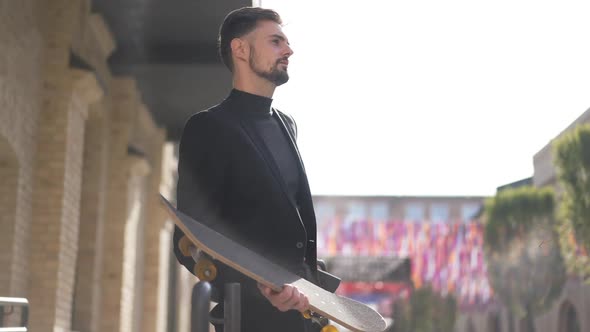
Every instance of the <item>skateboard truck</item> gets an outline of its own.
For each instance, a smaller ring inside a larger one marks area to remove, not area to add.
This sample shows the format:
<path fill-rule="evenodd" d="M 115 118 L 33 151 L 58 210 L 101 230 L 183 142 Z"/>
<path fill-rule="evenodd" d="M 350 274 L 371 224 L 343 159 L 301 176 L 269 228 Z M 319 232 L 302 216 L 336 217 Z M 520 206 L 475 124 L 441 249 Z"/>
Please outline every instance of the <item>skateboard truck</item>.
<path fill-rule="evenodd" d="M 334 326 L 329 324 L 329 320 L 316 313 L 311 311 L 312 310 L 307 310 L 304 312 L 302 312 L 302 316 L 306 319 L 310 319 L 315 323 L 321 326 L 322 326 L 321 332 L 338 332 L 338 329 Z"/>
<path fill-rule="evenodd" d="M 214 263 L 206 256 L 202 254 L 196 246 L 195 247 L 185 235 L 179 241 L 179 248 L 182 254 L 187 257 L 192 257 L 195 262 L 194 270 L 194 274 L 202 281 L 211 281 L 215 279 L 217 275 L 217 269 Z"/>
<path fill-rule="evenodd" d="M 189 246 L 190 254 L 196 263 L 194 269 L 195 274 L 200 280 L 205 281 L 211 281 L 215 279 L 217 275 L 217 269 L 214 263 L 208 258 L 201 254 L 199 250 L 194 245 Z"/>

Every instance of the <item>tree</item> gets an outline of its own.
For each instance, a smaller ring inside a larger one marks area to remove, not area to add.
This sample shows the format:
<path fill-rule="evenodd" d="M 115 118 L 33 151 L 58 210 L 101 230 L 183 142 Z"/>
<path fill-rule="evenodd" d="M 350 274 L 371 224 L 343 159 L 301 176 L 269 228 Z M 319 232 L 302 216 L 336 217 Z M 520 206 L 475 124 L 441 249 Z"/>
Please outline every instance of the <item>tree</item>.
<path fill-rule="evenodd" d="M 395 302 L 393 310 L 394 314 L 393 318 L 394 322 L 389 332 L 452 332 L 455 324 L 457 308 L 456 299 L 451 295 L 443 296 L 435 292 L 429 287 L 423 287 L 413 292 L 409 300 L 399 300 Z"/>
<path fill-rule="evenodd" d="M 554 144 L 554 161 L 557 168 L 557 177 L 563 190 L 558 219 L 559 241 L 561 250 L 569 272 L 576 274 L 585 279 L 590 278 L 590 261 L 587 250 L 590 249 L 590 125 L 583 125 L 557 139 Z"/>
<path fill-rule="evenodd" d="M 524 318 L 528 331 L 534 331 L 533 317 L 549 309 L 561 292 L 566 276 L 562 258 L 557 244 L 557 233 L 555 232 L 554 197 L 553 191 L 549 188 L 539 189 L 532 187 L 519 187 L 498 192 L 495 196 L 486 201 L 485 208 L 484 248 L 489 280 L 496 295 L 518 319 Z"/>

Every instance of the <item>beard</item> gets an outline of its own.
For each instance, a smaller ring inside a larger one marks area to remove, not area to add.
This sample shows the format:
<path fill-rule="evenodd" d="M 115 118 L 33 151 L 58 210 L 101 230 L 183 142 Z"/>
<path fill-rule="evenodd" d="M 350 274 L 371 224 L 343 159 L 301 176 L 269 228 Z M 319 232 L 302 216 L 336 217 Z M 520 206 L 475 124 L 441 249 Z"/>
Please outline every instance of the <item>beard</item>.
<path fill-rule="evenodd" d="M 253 50 L 250 54 L 249 65 L 252 71 L 260 77 L 266 79 L 277 86 L 279 86 L 289 81 L 289 76 L 287 70 L 280 70 L 278 67 L 280 61 L 285 59 L 278 59 L 275 63 L 270 69 L 266 71 L 260 68 L 255 60 L 256 56 L 255 57 L 256 52 L 253 48 Z"/>

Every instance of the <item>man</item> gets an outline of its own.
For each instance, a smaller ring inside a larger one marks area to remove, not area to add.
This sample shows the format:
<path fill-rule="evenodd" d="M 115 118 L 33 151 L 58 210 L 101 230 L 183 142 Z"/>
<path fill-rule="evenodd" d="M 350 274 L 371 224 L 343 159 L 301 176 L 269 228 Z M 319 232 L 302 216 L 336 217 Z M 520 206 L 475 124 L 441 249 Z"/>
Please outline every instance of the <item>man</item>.
<path fill-rule="evenodd" d="M 219 32 L 219 50 L 222 61 L 232 73 L 233 88 L 228 97 L 218 105 L 192 116 L 185 125 L 179 148 L 177 203 L 178 209 L 305 278 L 317 284 L 316 223 L 308 181 L 295 141 L 297 133 L 296 125 L 292 118 L 270 106 L 275 88 L 287 82 L 289 59 L 293 52 L 281 27 L 281 19 L 277 13 L 267 9 L 247 7 L 231 12 L 225 19 Z M 254 282 L 238 272 L 216 261 L 218 276 L 211 283 L 220 296 L 216 301 L 221 303 L 224 284 L 228 282 L 240 282 L 242 292 L 242 332 L 287 331 L 311 331 L 319 329 L 301 316 L 309 305 L 307 296 L 291 285 L 286 285 L 281 292 L 275 292 Z M 181 253 L 179 242 L 185 241 L 182 232 L 176 227 L 174 237 L 174 251 L 179 261 L 194 273 L 194 261 Z M 218 304 L 211 315 L 222 318 L 223 306 Z"/>

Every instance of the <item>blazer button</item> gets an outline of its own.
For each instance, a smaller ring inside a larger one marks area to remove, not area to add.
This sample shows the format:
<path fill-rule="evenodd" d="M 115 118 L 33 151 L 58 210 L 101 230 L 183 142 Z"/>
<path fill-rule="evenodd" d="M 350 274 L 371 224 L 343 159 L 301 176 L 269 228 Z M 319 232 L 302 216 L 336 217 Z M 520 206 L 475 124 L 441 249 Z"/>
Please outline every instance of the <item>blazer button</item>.
<path fill-rule="evenodd" d="M 303 247 L 303 243 L 302 242 L 298 242 L 297 241 L 296 246 L 298 249 L 302 249 Z"/>

